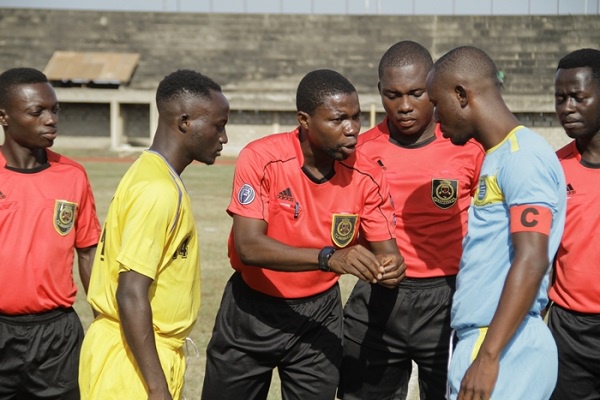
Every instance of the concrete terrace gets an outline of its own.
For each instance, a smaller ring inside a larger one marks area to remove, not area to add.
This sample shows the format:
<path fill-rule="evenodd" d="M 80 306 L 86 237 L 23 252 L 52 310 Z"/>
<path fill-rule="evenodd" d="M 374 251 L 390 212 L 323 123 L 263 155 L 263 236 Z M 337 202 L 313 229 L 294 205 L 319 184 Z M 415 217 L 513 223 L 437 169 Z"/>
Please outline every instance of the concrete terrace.
<path fill-rule="evenodd" d="M 61 132 L 68 137 L 84 136 L 108 139 L 113 131 L 121 129 L 121 136 L 114 139 L 112 145 L 134 142 L 138 139 L 145 143 L 153 128 L 152 100 L 156 86 L 163 76 L 178 68 L 191 68 L 209 75 L 222 85 L 232 107 L 230 129 L 243 126 L 242 142 L 278 129 L 295 125 L 294 98 L 296 85 L 304 74 L 316 68 L 332 68 L 347 76 L 357 87 L 365 114 L 364 127 L 380 119 L 383 112 L 376 90 L 378 61 L 385 50 L 398 40 L 411 39 L 424 44 L 436 59 L 454 47 L 468 44 L 477 46 L 488 52 L 505 75 L 505 97 L 512 109 L 526 124 L 544 127 L 557 126 L 553 114 L 553 76 L 558 59 L 574 49 L 600 46 L 600 16 L 437 16 L 225 14 L 80 11 L 17 9 L 0 8 L 0 70 L 21 66 L 29 66 L 43 70 L 54 51 L 109 52 L 140 53 L 140 60 L 129 85 L 115 89 L 70 87 L 57 90 L 62 105 Z"/>

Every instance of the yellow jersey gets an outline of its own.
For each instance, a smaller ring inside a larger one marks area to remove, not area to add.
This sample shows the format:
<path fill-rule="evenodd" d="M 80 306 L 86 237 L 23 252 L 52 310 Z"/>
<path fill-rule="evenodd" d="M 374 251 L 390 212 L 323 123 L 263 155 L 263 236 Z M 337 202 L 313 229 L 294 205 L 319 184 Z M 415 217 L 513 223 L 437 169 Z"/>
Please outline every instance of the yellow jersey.
<path fill-rule="evenodd" d="M 179 176 L 162 156 L 155 152 L 145 151 L 124 175 L 112 199 L 104 225 L 95 258 L 88 293 L 88 301 L 96 311 L 106 317 L 118 321 L 119 317 L 116 295 L 119 272 L 134 271 L 153 279 L 149 292 L 154 328 L 158 335 L 184 339 L 190 332 L 197 317 L 200 305 L 200 273 L 198 235 L 189 197 L 184 185 Z"/>

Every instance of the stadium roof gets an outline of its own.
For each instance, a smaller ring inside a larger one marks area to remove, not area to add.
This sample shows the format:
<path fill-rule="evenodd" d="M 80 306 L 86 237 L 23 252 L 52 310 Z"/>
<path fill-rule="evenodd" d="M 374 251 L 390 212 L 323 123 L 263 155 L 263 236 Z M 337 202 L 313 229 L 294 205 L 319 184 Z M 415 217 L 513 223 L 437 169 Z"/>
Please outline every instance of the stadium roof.
<path fill-rule="evenodd" d="M 44 71 L 50 81 L 70 84 L 85 85 L 93 84 L 98 85 L 117 85 L 127 84 L 131 78 L 140 58 L 140 54 L 136 53 L 89 52 L 63 51 L 55 51 L 45 68 Z"/>

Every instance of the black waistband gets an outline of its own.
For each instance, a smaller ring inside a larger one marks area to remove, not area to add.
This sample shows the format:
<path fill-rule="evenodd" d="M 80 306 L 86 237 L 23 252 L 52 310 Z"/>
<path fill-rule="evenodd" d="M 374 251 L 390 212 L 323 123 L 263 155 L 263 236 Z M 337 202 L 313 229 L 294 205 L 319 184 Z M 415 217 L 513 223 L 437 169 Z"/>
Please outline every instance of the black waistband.
<path fill-rule="evenodd" d="M 71 306 L 70 308 L 60 308 L 40 313 L 32 314 L 10 315 L 0 313 L 0 321 L 5 323 L 21 325 L 40 324 L 47 323 L 51 321 L 62 317 L 75 312 Z"/>
<path fill-rule="evenodd" d="M 405 278 L 400 282 L 399 287 L 402 288 L 430 288 L 446 286 L 450 286 L 454 287 L 456 280 L 456 275 L 452 275 L 450 276 L 446 276 L 430 278 Z"/>
<path fill-rule="evenodd" d="M 272 296 L 266 294 L 258 291 L 249 286 L 244 280 L 241 273 L 236 271 L 231 278 L 232 283 L 235 285 L 237 284 L 243 290 L 252 295 L 256 297 L 261 297 L 270 301 L 283 303 L 292 305 L 293 304 L 300 304 L 313 301 L 321 297 L 325 296 L 335 290 L 338 290 L 339 287 L 337 281 L 333 286 L 326 290 L 322 292 L 312 295 L 304 297 L 298 298 L 284 298 Z"/>
<path fill-rule="evenodd" d="M 589 313 L 581 312 L 565 308 L 553 302 L 551 307 L 555 307 L 566 313 L 576 316 L 586 317 L 599 318 L 600 320 L 600 313 Z"/>

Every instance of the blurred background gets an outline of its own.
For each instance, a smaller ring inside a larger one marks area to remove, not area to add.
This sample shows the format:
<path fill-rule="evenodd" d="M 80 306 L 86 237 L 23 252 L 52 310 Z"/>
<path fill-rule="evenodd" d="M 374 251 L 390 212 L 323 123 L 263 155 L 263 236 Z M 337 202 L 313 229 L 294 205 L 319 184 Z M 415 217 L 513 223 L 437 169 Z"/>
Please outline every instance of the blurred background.
<path fill-rule="evenodd" d="M 503 74 L 505 99 L 517 117 L 524 123 L 546 136 L 555 148 L 566 141 L 554 115 L 553 79 L 557 61 L 570 51 L 584 47 L 597 47 L 600 43 L 600 0 L 295 0 L 156 0 L 140 1 L 96 0 L 78 1 L 0 0 L 0 70 L 23 65 L 44 70 L 56 88 L 61 106 L 61 132 L 55 146 L 105 150 L 120 154 L 129 154 L 149 146 L 157 120 L 153 97 L 156 86 L 165 75 L 180 67 L 199 70 L 220 83 L 231 104 L 231 116 L 228 128 L 230 141 L 223 154 L 233 157 L 252 139 L 274 132 L 293 129 L 296 124 L 295 92 L 298 81 L 309 71 L 319 68 L 335 69 L 349 78 L 358 89 L 363 113 L 362 128 L 366 130 L 382 119 L 384 114 L 377 91 L 377 64 L 385 50 L 398 41 L 408 39 L 419 42 L 428 48 L 435 60 L 454 47 L 468 44 L 480 47 L 490 54 Z"/>

